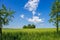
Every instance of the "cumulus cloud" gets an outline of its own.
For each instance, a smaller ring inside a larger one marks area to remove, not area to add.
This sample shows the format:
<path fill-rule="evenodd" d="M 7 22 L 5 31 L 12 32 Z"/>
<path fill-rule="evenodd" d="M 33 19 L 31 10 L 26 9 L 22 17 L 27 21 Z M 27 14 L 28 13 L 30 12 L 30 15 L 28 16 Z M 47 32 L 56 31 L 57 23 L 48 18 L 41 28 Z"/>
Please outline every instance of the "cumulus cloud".
<path fill-rule="evenodd" d="M 24 14 L 21 14 L 20 17 L 23 18 L 24 18 Z"/>
<path fill-rule="evenodd" d="M 32 11 L 33 16 L 37 13 L 34 11 Z"/>
<path fill-rule="evenodd" d="M 33 18 L 29 18 L 28 21 L 31 22 L 37 23 L 42 22 L 44 21 L 37 16 L 33 16 Z"/>
<path fill-rule="evenodd" d="M 30 0 L 25 4 L 24 8 L 31 12 L 32 12 L 33 15 L 32 18 L 30 18 L 26 19 L 30 22 L 38 23 L 39 22 L 43 22 L 43 20 L 39 18 L 40 14 L 39 12 L 37 17 L 36 15 L 35 17 L 37 7 L 38 7 L 39 0 Z"/>
<path fill-rule="evenodd" d="M 39 0 L 30 0 L 25 4 L 24 8 L 32 12 L 34 16 L 36 10 L 38 6 Z"/>
<path fill-rule="evenodd" d="M 42 14 L 38 13 L 38 17 L 39 16 Z"/>

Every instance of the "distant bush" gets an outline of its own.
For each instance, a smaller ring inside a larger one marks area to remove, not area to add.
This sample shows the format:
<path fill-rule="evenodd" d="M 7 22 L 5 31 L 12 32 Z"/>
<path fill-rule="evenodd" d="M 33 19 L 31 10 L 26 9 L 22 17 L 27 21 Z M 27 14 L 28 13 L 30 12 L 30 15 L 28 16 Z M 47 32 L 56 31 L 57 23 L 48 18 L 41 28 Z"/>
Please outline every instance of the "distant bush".
<path fill-rule="evenodd" d="M 24 25 L 23 28 L 35 28 L 36 27 L 33 23 L 32 25 L 30 24 L 26 25 L 28 26 Z"/>

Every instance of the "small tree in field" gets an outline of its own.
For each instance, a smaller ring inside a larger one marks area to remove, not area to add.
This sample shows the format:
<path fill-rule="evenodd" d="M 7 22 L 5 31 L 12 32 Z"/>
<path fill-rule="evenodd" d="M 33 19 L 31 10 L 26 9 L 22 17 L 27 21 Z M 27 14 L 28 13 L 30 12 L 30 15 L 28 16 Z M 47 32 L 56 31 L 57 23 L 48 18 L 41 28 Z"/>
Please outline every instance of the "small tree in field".
<path fill-rule="evenodd" d="M 37 27 L 33 24 L 32 25 L 30 24 L 26 25 L 28 26 L 24 25 L 23 28 L 28 28 L 28 29 Z"/>
<path fill-rule="evenodd" d="M 58 31 L 60 20 L 60 0 L 55 0 L 54 4 L 52 5 L 52 9 L 50 14 L 50 18 L 49 22 L 53 22 L 57 29 L 57 34 L 58 32 Z"/>
<path fill-rule="evenodd" d="M 27 28 L 26 24 L 25 26 L 24 24 L 23 28 Z"/>
<path fill-rule="evenodd" d="M 0 36 L 1 40 L 2 40 L 2 29 L 3 25 L 7 25 L 13 16 L 13 14 L 14 12 L 10 10 L 7 10 L 5 6 L 3 4 L 2 7 L 0 10 Z"/>
<path fill-rule="evenodd" d="M 33 29 L 34 28 L 37 27 L 33 24 L 31 25 Z"/>
<path fill-rule="evenodd" d="M 32 28 L 31 24 L 27 24 L 29 25 L 27 26 L 28 28 Z"/>

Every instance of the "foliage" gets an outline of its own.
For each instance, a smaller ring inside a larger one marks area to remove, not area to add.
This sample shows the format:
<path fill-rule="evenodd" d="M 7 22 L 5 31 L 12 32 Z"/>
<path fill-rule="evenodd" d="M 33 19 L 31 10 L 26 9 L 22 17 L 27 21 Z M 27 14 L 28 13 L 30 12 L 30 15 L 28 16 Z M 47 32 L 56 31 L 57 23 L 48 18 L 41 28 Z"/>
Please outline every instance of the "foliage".
<path fill-rule="evenodd" d="M 57 28 L 57 33 L 58 31 L 58 30 L 60 19 L 60 1 L 58 0 L 57 0 L 53 3 L 50 15 L 50 19 L 49 22 L 53 22 L 54 24 Z"/>
<path fill-rule="evenodd" d="M 60 40 L 60 32 L 57 34 L 55 30 L 56 29 L 51 28 L 53 29 L 48 29 L 50 28 L 46 29 L 3 29 L 3 33 L 2 40 Z M 51 30 L 52 30 L 52 31 L 51 32 Z"/>
<path fill-rule="evenodd" d="M 2 40 L 2 29 L 3 25 L 8 25 L 9 21 L 12 19 L 14 11 L 11 10 L 6 8 L 4 4 L 2 4 L 2 8 L 0 10 L 0 37 L 1 39 L 0 40 Z"/>
<path fill-rule="evenodd" d="M 32 25 L 30 24 L 26 25 L 28 26 L 24 25 L 23 28 L 35 28 L 35 25 L 33 23 Z"/>
<path fill-rule="evenodd" d="M 2 9 L 0 9 L 0 23 L 3 25 L 7 25 L 13 16 L 14 11 L 13 11 L 9 9 L 9 10 L 3 5 L 2 4 Z"/>

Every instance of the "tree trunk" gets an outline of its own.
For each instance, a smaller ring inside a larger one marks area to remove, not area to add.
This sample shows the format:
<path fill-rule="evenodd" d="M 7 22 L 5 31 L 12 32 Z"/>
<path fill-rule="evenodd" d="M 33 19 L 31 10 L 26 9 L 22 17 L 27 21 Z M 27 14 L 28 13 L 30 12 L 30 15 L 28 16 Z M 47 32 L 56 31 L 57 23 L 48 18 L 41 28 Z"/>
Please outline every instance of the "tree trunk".
<path fill-rule="evenodd" d="M 58 27 L 58 22 L 57 25 L 57 34 L 59 30 L 58 29 L 59 25 Z"/>
<path fill-rule="evenodd" d="M 59 26 L 58 23 L 59 25 L 58 18 L 58 14 L 57 12 L 56 18 L 57 18 L 56 22 L 57 32 L 58 33 L 59 29 L 58 31 Z"/>
<path fill-rule="evenodd" d="M 0 40 L 2 40 L 2 24 L 0 24 Z"/>

